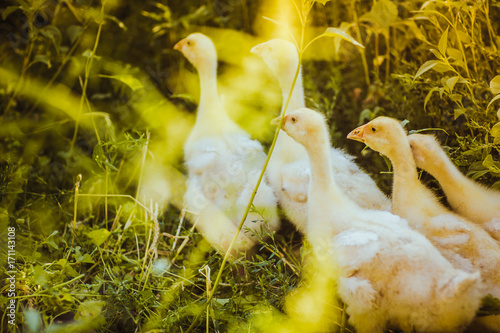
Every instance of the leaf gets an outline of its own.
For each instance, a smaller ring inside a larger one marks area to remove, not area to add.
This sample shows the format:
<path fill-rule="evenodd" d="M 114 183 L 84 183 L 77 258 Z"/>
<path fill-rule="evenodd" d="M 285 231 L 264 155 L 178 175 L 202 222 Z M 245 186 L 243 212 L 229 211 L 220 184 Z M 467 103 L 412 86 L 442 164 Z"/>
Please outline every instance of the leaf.
<path fill-rule="evenodd" d="M 122 74 L 120 75 L 115 75 L 111 76 L 105 75 L 99 75 L 99 77 L 108 78 L 120 81 L 128 86 L 134 91 L 144 88 L 143 84 L 136 78 L 131 75 L 126 74 Z"/>
<path fill-rule="evenodd" d="M 83 57 L 90 58 L 92 55 L 92 51 L 90 49 L 86 49 L 82 54 Z"/>
<path fill-rule="evenodd" d="M 42 286 L 48 283 L 48 276 L 47 272 L 45 272 L 41 266 L 37 265 L 34 269 L 33 281 L 38 285 L 42 285 Z"/>
<path fill-rule="evenodd" d="M 219 299 L 214 299 L 214 301 L 223 306 L 227 304 L 232 299 L 228 298 L 221 298 Z"/>
<path fill-rule="evenodd" d="M 500 94 L 500 75 L 496 75 L 490 82 L 490 89 L 493 94 L 496 95 Z"/>
<path fill-rule="evenodd" d="M 59 29 L 55 26 L 51 25 L 47 25 L 40 30 L 40 33 L 47 38 L 51 40 L 54 45 L 55 48 L 57 53 L 59 54 L 61 42 L 62 40 L 62 35 Z"/>
<path fill-rule="evenodd" d="M 454 71 L 454 69 L 449 65 L 443 62 L 439 61 L 437 65 L 434 68 L 433 66 L 433 70 L 439 73 L 441 73 L 449 71 Z"/>
<path fill-rule="evenodd" d="M 462 62 L 462 54 L 460 50 L 451 47 L 447 47 L 447 55 L 454 60 L 460 62 Z"/>
<path fill-rule="evenodd" d="M 440 52 L 443 56 L 446 56 L 447 45 L 448 35 L 448 28 L 447 27 L 440 39 L 438 44 L 438 48 Z"/>
<path fill-rule="evenodd" d="M 26 309 L 23 311 L 24 319 L 24 323 L 30 332 L 41 332 L 41 315 L 36 309 L 28 308 L 30 309 Z"/>
<path fill-rule="evenodd" d="M 429 60 L 431 61 L 426 61 L 418 70 L 414 77 L 414 80 L 423 74 L 437 65 L 441 61 L 433 60 Z"/>
<path fill-rule="evenodd" d="M 490 131 L 490 135 L 496 138 L 500 138 L 500 122 L 498 122 L 492 127 Z"/>
<path fill-rule="evenodd" d="M 330 27 L 326 29 L 326 30 L 320 37 L 324 36 L 327 37 L 334 37 L 332 38 L 338 37 L 347 41 L 357 46 L 364 48 L 364 46 L 358 42 L 352 37 L 348 34 L 342 30 L 337 28 Z"/>
<path fill-rule="evenodd" d="M 56 230 L 50 235 L 49 236 L 45 241 L 45 242 L 53 248 L 57 250 L 59 250 L 59 246 L 55 243 L 54 238 L 53 240 L 54 236 L 59 232 Z"/>
<path fill-rule="evenodd" d="M 500 315 L 500 300 L 494 297 L 490 294 L 487 295 L 487 296 L 482 299 L 482 303 L 477 315 L 480 316 L 496 315 Z"/>
<path fill-rule="evenodd" d="M 388 0 L 378 0 L 372 7 L 370 11 L 371 16 L 374 20 L 376 22 L 381 26 L 386 29 L 393 23 L 395 22 L 398 16 L 398 10 L 395 4 Z"/>
<path fill-rule="evenodd" d="M 499 162 L 495 162 L 491 154 L 488 154 L 487 156 L 482 163 L 483 166 L 487 168 L 490 172 L 495 173 L 500 173 L 500 167 L 498 166 Z"/>
<path fill-rule="evenodd" d="M 454 118 L 455 120 L 460 116 L 466 113 L 466 109 L 464 108 L 456 108 L 458 109 L 454 109 Z"/>
<path fill-rule="evenodd" d="M 450 92 L 453 91 L 455 85 L 458 81 L 459 80 L 459 76 L 455 76 L 448 78 L 446 81 L 446 85 L 450 90 Z"/>
<path fill-rule="evenodd" d="M 10 14 L 19 9 L 21 9 L 21 7 L 19 6 L 9 6 L 5 8 L 2 13 L 2 20 L 5 20 Z"/>
<path fill-rule="evenodd" d="M 101 316 L 102 309 L 106 303 L 104 302 L 106 301 L 86 301 L 82 303 L 81 303 L 77 310 L 77 312 L 75 315 L 75 319 L 79 320 L 80 319 L 88 319 L 95 318 Z"/>
<path fill-rule="evenodd" d="M 435 56 L 440 60 L 444 60 L 445 58 L 440 52 L 440 51 L 434 49 L 430 49 L 430 50 L 434 55 Z"/>
<path fill-rule="evenodd" d="M 106 157 L 103 148 L 102 144 L 98 143 L 94 148 L 93 153 L 93 158 L 99 166 L 99 167 L 103 168 L 103 165 L 106 161 Z"/>
<path fill-rule="evenodd" d="M 500 94 L 499 94 L 495 96 L 490 102 L 487 107 L 490 107 L 491 104 L 499 99 L 500 99 Z"/>
<path fill-rule="evenodd" d="M 425 99 L 424 104 L 424 110 L 426 109 L 426 105 L 430 99 L 432 95 L 435 91 L 439 91 L 440 88 L 438 87 L 433 87 L 428 93 Z"/>
<path fill-rule="evenodd" d="M 46 68 L 51 68 L 51 64 L 50 60 L 48 56 L 43 54 L 39 54 L 35 56 L 33 61 L 28 65 L 31 66 L 36 63 L 42 63 L 46 65 L 48 67 Z"/>
<path fill-rule="evenodd" d="M 111 234 L 108 230 L 103 228 L 104 229 L 94 230 L 92 231 L 87 234 L 88 237 L 91 238 L 95 245 L 99 246 L 106 241 L 106 240 L 110 235 Z"/>
<path fill-rule="evenodd" d="M 67 32 L 68 35 L 72 45 L 77 40 L 79 36 L 83 33 L 84 29 L 82 26 L 76 25 L 72 25 L 68 27 Z"/>
<path fill-rule="evenodd" d="M 85 255 L 78 254 L 76 258 L 76 261 L 80 263 L 88 263 L 93 264 L 95 263 L 91 256 L 87 253 L 83 254 Z"/>
<path fill-rule="evenodd" d="M 460 104 L 461 104 L 463 95 L 459 94 L 450 94 L 449 97 L 451 100 Z"/>
<path fill-rule="evenodd" d="M 69 265 L 66 265 L 63 270 L 65 274 L 71 277 L 76 277 L 80 274 L 78 272 Z"/>

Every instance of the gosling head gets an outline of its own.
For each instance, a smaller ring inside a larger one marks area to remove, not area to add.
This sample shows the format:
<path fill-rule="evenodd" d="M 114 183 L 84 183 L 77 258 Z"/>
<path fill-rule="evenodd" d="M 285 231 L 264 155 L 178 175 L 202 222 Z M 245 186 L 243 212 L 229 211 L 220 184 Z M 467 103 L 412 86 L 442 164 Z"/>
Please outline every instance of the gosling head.
<path fill-rule="evenodd" d="M 211 39 L 208 37 L 200 33 L 194 33 L 179 41 L 173 48 L 183 53 L 184 55 L 194 67 L 196 67 L 198 71 L 203 68 L 209 66 L 216 66 L 217 59 L 217 55 L 215 47 Z"/>
<path fill-rule="evenodd" d="M 306 147 L 315 146 L 322 143 L 322 141 L 328 141 L 328 132 L 324 116 L 322 114 L 307 108 L 302 108 L 292 111 L 285 115 L 281 129 L 296 141 Z M 280 116 L 271 121 L 271 124 L 276 126 L 280 123 Z"/>
<path fill-rule="evenodd" d="M 293 43 L 282 39 L 273 39 L 257 45 L 251 49 L 251 53 L 258 55 L 277 78 L 280 78 L 295 74 L 299 60 L 297 48 Z"/>
<path fill-rule="evenodd" d="M 355 129 L 348 134 L 347 138 L 365 143 L 370 148 L 390 158 L 392 156 L 396 153 L 395 149 L 398 145 L 407 140 L 407 135 L 401 124 L 401 122 L 395 119 L 387 117 L 379 117 L 366 124 Z"/>
<path fill-rule="evenodd" d="M 408 138 L 414 159 L 416 163 L 417 167 L 423 169 L 427 171 L 432 171 L 433 166 L 437 165 L 442 159 L 442 154 L 444 154 L 440 144 L 437 140 L 433 135 L 415 134 L 410 134 Z"/>

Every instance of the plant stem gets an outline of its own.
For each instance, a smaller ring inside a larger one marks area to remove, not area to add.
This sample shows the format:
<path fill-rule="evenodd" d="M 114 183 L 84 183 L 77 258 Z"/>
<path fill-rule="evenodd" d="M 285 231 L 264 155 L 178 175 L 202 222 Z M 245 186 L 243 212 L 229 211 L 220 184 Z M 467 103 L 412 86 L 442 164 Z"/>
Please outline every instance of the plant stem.
<path fill-rule="evenodd" d="M 101 9 L 100 13 L 98 29 L 96 38 L 93 49 L 90 55 L 87 60 L 85 70 L 85 76 L 82 89 L 82 94 L 80 102 L 79 110 L 77 116 L 75 120 L 75 128 L 69 151 L 70 155 L 71 155 L 73 149 L 76 141 L 79 125 L 81 115 L 83 111 L 83 105 L 86 100 L 88 104 L 88 100 L 86 94 L 89 78 L 90 72 L 95 54 L 97 50 L 104 21 L 104 10 L 107 0 L 101 0 Z"/>
<path fill-rule="evenodd" d="M 367 85 L 367 88 L 369 88 L 371 84 L 369 75 L 369 71 L 368 64 L 366 58 L 366 53 L 364 49 L 363 49 L 359 51 L 361 52 L 361 58 L 364 70 L 365 77 L 365 81 Z M 355 7 L 356 0 L 352 0 L 352 10 L 354 18 L 355 24 L 355 28 L 356 36 L 357 40 L 361 43 L 362 39 L 361 40 L 361 35 L 359 23 L 358 18 L 356 11 L 356 5 Z"/>
<path fill-rule="evenodd" d="M 23 58 L 23 63 L 20 76 L 18 81 L 15 87 L 11 97 L 9 99 L 3 114 L 2 118 L 8 114 L 9 110 L 20 91 L 25 79 L 27 71 L 29 68 L 29 62 L 33 50 L 34 42 L 37 36 L 36 35 L 32 36 L 31 34 L 34 34 L 33 23 L 32 25 L 33 19 L 33 13 L 28 18 L 30 35 L 26 46 L 24 60 Z"/>
<path fill-rule="evenodd" d="M 386 42 L 386 64 L 385 83 L 387 84 L 389 79 L 390 63 L 390 37 L 391 29 L 390 25 L 387 29 Z"/>
<path fill-rule="evenodd" d="M 52 77 L 48 82 L 40 93 L 35 102 L 31 108 L 28 112 L 28 115 L 31 114 L 38 105 L 41 99 L 41 96 L 43 96 L 48 88 L 50 88 L 65 66 L 70 59 L 82 40 L 83 32 L 82 33 L 75 42 L 71 49 L 69 51 L 64 57 L 60 65 L 55 73 Z"/>
<path fill-rule="evenodd" d="M 291 99 L 292 93 L 298 78 L 300 71 L 301 64 L 303 56 L 303 52 L 305 29 L 307 20 L 306 19 L 311 7 L 310 5 L 304 12 L 305 18 L 300 22 L 304 22 L 302 25 L 300 43 L 298 52 L 299 54 L 299 61 L 291 87 L 285 105 L 281 114 L 280 122 L 276 129 L 274 137 L 256 185 L 253 191 L 244 213 L 238 226 L 236 233 L 231 242 L 225 254 L 211 291 L 206 302 L 207 306 L 207 312 L 221 279 L 223 271 L 228 260 L 232 249 L 247 217 L 268 165 L 276 144 L 278 136 L 284 120 L 285 115 Z M 196 326 L 203 313 L 202 312 L 196 316 L 186 333 L 191 333 Z"/>

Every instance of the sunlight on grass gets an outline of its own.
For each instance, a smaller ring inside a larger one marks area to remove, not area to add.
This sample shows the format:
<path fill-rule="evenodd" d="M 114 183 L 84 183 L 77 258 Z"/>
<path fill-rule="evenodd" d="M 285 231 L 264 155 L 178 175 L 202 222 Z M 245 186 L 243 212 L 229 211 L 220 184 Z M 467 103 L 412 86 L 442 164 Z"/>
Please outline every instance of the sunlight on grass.
<path fill-rule="evenodd" d="M 250 53 L 251 47 L 273 38 L 294 39 L 305 46 L 329 27 L 337 27 L 365 46 L 366 50 L 338 38 L 320 38 L 303 55 L 302 71 L 307 104 L 326 115 L 334 142 L 356 155 L 361 148 L 354 143 L 346 143 L 345 134 L 359 123 L 381 114 L 409 120 L 412 128 L 433 129 L 463 173 L 491 187 L 499 188 L 498 73 L 499 55 L 498 8 L 485 1 L 464 7 L 459 1 L 431 1 L 422 6 L 385 0 L 316 3 L 306 21 L 297 14 L 313 2 L 301 0 L 178 2 L 63 1 L 7 0 L 0 11 L 6 36 L 0 44 L 0 226 L 2 263 L 8 260 L 6 237 L 9 226 L 16 229 L 15 263 L 16 273 L 16 329 L 20 331 L 71 332 L 186 332 L 197 316 L 201 318 L 195 332 L 350 332 L 343 304 L 336 298 L 335 268 L 326 260 L 316 260 L 298 232 L 286 222 L 279 232 L 240 230 L 245 237 L 257 232 L 258 246 L 244 255 L 232 257 L 224 268 L 222 253 L 236 232 L 227 230 L 222 211 L 219 229 L 203 230 L 195 227 L 198 215 L 185 209 L 186 173 L 183 146 L 194 125 L 200 92 L 198 73 L 172 45 L 193 32 L 200 32 L 212 38 L 218 52 L 218 91 L 230 118 L 268 149 L 276 130 L 268 124 L 282 109 L 282 94 L 275 78 L 259 57 Z M 388 193 L 392 178 L 383 159 L 369 151 L 357 160 Z M 7 288 L 2 286 L 2 327 L 7 327 Z M 498 311 L 494 298 L 486 308 L 486 314 Z M 438 184 L 423 173 L 422 179 L 436 190 Z"/>

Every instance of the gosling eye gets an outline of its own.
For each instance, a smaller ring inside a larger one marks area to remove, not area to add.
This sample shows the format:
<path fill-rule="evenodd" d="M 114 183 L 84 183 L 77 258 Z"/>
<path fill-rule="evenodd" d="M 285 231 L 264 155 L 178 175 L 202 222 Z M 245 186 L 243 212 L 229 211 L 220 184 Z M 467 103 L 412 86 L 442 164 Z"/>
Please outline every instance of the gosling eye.
<path fill-rule="evenodd" d="M 293 115 L 290 119 L 292 123 L 296 123 L 297 122 L 297 118 L 294 116 Z"/>
<path fill-rule="evenodd" d="M 192 42 L 188 40 L 187 43 L 188 46 L 191 46 L 192 44 Z"/>
<path fill-rule="evenodd" d="M 371 128 L 372 132 L 376 132 L 376 128 L 374 127 Z"/>

